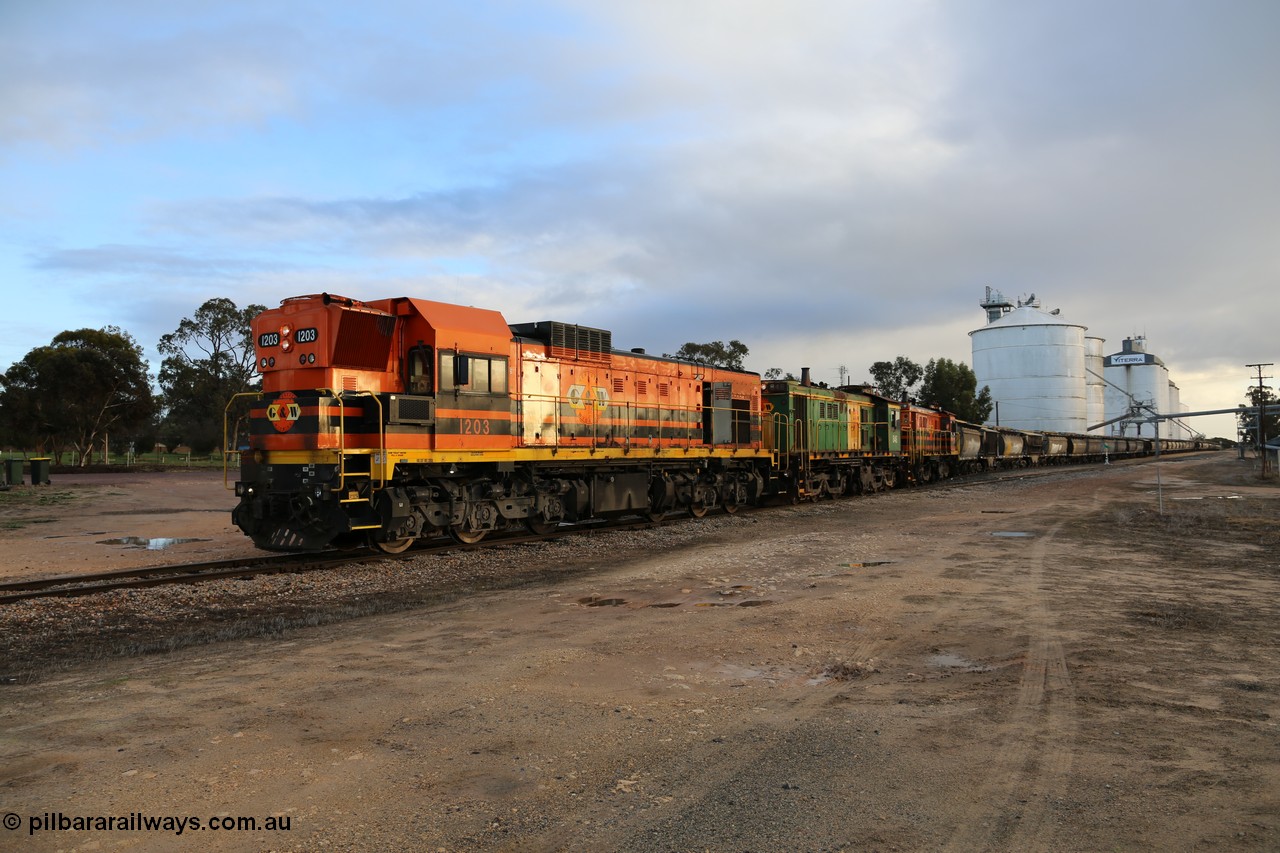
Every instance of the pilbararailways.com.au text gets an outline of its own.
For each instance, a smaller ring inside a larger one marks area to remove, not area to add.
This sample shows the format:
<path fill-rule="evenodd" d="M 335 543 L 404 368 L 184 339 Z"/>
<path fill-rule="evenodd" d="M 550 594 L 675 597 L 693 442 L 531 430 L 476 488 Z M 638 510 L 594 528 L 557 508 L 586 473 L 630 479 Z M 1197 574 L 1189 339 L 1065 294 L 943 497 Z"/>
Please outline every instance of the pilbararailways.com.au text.
<path fill-rule="evenodd" d="M 4 830 L 16 831 L 25 824 L 28 835 L 50 832 L 119 831 L 148 832 L 164 832 L 181 835 L 185 832 L 217 830 L 223 831 L 291 831 L 291 816 L 256 817 L 223 815 L 202 818 L 194 816 L 154 815 L 138 812 L 121 815 L 84 815 L 49 812 L 24 817 L 9 811 L 2 818 Z"/>

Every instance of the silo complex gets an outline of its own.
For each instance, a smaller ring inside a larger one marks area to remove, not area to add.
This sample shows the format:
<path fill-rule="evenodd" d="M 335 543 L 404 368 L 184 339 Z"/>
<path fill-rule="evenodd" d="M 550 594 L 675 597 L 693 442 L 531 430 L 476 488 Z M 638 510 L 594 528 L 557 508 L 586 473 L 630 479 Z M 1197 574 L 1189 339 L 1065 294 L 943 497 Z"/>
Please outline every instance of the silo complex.
<path fill-rule="evenodd" d="M 1124 340 L 1122 352 L 1104 357 L 1104 339 L 1085 335 L 1086 327 L 1061 320 L 1057 310 L 1045 312 L 1034 295 L 1016 302 L 989 287 L 981 304 L 987 315 L 987 325 L 971 332 L 973 368 L 979 388 L 989 387 L 995 408 L 989 422 L 1012 428 L 1059 432 L 1085 433 L 1090 426 L 1116 421 L 1098 430 L 1111 434 L 1155 436 L 1155 426 L 1141 421 L 1150 414 L 1139 409 L 1134 417 L 1129 417 L 1135 406 L 1148 407 L 1165 416 L 1189 411 L 1162 361 L 1146 351 L 1146 340 L 1138 335 Z M 1184 424 L 1161 420 L 1159 435 L 1164 438 L 1189 438 L 1192 432 Z"/>
<path fill-rule="evenodd" d="M 1085 361 L 1085 327 L 1063 321 L 1056 314 L 1043 311 L 1033 295 L 1026 303 L 1005 312 L 982 328 L 971 332 L 974 370 L 979 388 L 989 386 L 993 400 L 998 403 L 998 424 L 1023 429 L 1083 433 L 1088 427 Z"/>

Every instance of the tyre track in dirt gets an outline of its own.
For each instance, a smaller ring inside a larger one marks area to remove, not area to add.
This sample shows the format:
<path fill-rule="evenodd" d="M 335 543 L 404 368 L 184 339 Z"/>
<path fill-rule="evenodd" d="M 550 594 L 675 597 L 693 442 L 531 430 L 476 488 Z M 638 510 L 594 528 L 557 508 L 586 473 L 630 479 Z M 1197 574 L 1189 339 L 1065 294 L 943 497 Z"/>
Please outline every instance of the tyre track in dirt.
<path fill-rule="evenodd" d="M 962 822 L 944 848 L 949 851 L 1004 849 L 1043 851 L 1054 849 L 1053 802 L 1065 794 L 1071 769 L 1076 726 L 1073 715 L 1074 695 L 1063 646 L 1046 603 L 1044 568 L 1053 551 L 1054 539 L 1065 522 L 1059 521 L 1030 545 L 1021 582 L 1028 605 L 1028 644 L 1014 706 L 995 739 L 999 744 L 984 785 L 972 800 L 976 805 L 962 816 Z"/>
<path fill-rule="evenodd" d="M 1000 744 L 991 762 L 991 770 L 974 803 L 983 804 L 970 810 L 944 848 L 949 851 L 1008 849 L 1049 852 L 1062 846 L 1055 841 L 1054 804 L 1067 796 L 1078 726 L 1075 694 L 1061 636 L 1047 602 L 1046 567 L 1057 549 L 1069 547 L 1055 542 L 1067 519 L 1090 513 L 1106 503 L 1106 495 L 1116 484 L 1103 482 L 1093 492 L 1089 500 L 1053 505 L 1054 512 L 1061 518 L 1033 542 L 1027 554 L 1021 581 L 1027 604 L 1029 638 L 1015 704 L 996 739 Z M 1049 508 L 1041 507 L 1036 514 L 1044 514 Z"/>

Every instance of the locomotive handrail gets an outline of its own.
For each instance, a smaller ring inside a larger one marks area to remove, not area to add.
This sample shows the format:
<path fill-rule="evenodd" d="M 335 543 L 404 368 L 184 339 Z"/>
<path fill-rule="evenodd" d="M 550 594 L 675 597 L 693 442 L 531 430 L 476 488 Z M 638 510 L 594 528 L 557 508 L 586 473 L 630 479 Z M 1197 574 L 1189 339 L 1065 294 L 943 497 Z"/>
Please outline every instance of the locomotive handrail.
<path fill-rule="evenodd" d="M 799 450 L 800 474 L 803 480 L 803 485 L 807 488 L 809 482 L 810 468 L 810 455 L 809 451 L 811 446 L 808 442 L 808 432 L 809 426 L 804 418 L 795 418 L 792 424 L 793 429 L 792 452 Z"/>
<path fill-rule="evenodd" d="M 794 452 L 793 424 L 789 415 L 776 411 L 772 416 L 770 426 L 773 434 L 772 439 L 774 464 L 776 468 L 789 467 L 790 459 Z"/>
<path fill-rule="evenodd" d="M 665 451 L 691 451 L 701 444 L 703 405 L 698 403 L 679 404 L 664 401 L 658 405 L 641 405 L 634 401 L 603 403 L 597 399 L 585 399 L 579 404 L 575 399 L 557 394 L 537 393 L 522 393 L 517 401 L 522 410 L 515 436 L 519 446 L 551 447 L 601 447 L 605 436 L 611 436 L 610 442 L 629 448 L 642 441 L 658 455 Z M 545 417 L 553 435 L 542 435 L 536 442 L 525 433 L 531 420 L 539 421 Z M 588 406 L 597 407 L 591 418 L 569 421 L 574 416 L 565 414 L 565 408 L 576 409 Z M 641 438 L 636 435 L 642 411 L 652 413 L 643 419 L 653 432 Z M 582 433 L 575 437 L 566 433 L 566 428 L 582 427 Z M 734 452 L 741 449 L 735 445 Z"/>
<path fill-rule="evenodd" d="M 385 433 L 385 424 L 381 400 L 371 391 L 348 391 L 338 392 L 330 388 L 317 389 L 317 391 L 328 395 L 336 400 L 339 408 L 338 431 L 338 485 L 333 491 L 341 491 L 345 486 L 346 475 L 345 412 L 344 393 L 356 397 L 368 397 L 374 401 L 378 410 L 378 433 L 379 437 L 378 456 L 381 460 L 381 465 L 385 466 L 388 462 Z M 380 470 L 377 478 L 377 489 L 385 488 L 386 482 L 384 471 Z M 372 485 L 374 478 L 374 459 L 370 459 L 369 476 Z M 372 502 L 372 491 L 368 499 Z"/>
<path fill-rule="evenodd" d="M 231 407 L 239 397 L 255 397 L 260 400 L 265 392 L 257 391 L 239 392 L 230 397 L 224 409 L 223 456 L 224 489 L 233 490 L 234 486 L 229 483 L 229 460 L 232 454 L 228 449 L 228 424 Z M 239 450 L 233 452 L 238 455 Z"/>

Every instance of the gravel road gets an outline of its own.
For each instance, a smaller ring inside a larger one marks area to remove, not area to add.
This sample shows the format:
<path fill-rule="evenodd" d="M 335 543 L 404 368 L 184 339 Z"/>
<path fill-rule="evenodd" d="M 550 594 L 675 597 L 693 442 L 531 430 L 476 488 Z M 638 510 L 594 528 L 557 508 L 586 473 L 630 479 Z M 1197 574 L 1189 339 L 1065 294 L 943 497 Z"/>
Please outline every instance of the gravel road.
<path fill-rule="evenodd" d="M 673 527 L 369 566 L 340 576 L 274 576 L 180 590 L 162 588 L 85 600 L 28 602 L 0 612 L 6 679 L 0 690 L 0 812 L 17 816 L 17 830 L 0 829 L 2 850 L 425 850 L 430 851 L 1243 850 L 1280 849 L 1280 675 L 1280 489 L 1224 453 L 1161 462 L 1164 515 L 1158 514 L 1154 464 L 1123 464 L 718 517 Z M 196 816 L 199 828 L 56 830 L 58 817 Z M 90 484 L 59 508 L 94 533 L 93 515 L 119 499 Z M 257 829 L 209 829 L 226 818 L 254 818 Z M 146 506 L 147 480 L 115 488 Z M 4 530 L 0 543 L 17 549 L 30 527 Z M 91 554 L 90 539 L 69 535 L 68 554 Z M 217 548 L 226 531 L 200 530 Z"/>

